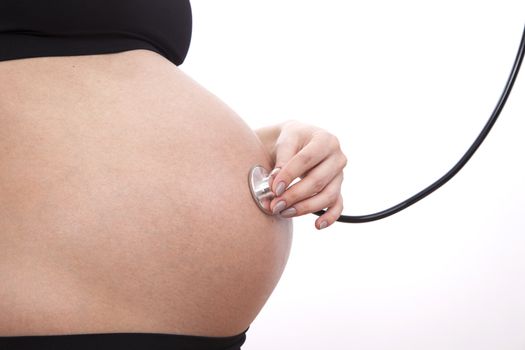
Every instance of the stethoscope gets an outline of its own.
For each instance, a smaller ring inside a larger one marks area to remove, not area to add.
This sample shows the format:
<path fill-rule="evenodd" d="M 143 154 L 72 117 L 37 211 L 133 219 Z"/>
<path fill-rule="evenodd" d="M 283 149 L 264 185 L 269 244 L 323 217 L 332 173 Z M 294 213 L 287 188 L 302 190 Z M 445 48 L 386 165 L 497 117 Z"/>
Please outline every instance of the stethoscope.
<path fill-rule="evenodd" d="M 447 182 L 458 173 L 469 160 L 482 143 L 495 123 L 509 96 L 517 76 L 524 57 L 525 47 L 525 27 L 522 35 L 521 42 L 510 74 L 502 94 L 490 118 L 474 142 L 463 156 L 452 169 L 432 184 L 418 193 L 398 204 L 385 210 L 372 214 L 357 216 L 353 216 L 341 215 L 336 221 L 348 223 L 360 223 L 369 222 L 385 218 L 398 212 L 408 207 L 429 195 Z M 269 215 L 273 214 L 270 209 L 270 202 L 275 196 L 271 189 L 271 183 L 275 170 L 271 173 L 261 165 L 255 165 L 250 170 L 248 176 L 249 187 L 253 198 L 260 209 L 265 213 Z M 318 216 L 322 215 L 327 211 L 322 210 L 312 213 Z"/>

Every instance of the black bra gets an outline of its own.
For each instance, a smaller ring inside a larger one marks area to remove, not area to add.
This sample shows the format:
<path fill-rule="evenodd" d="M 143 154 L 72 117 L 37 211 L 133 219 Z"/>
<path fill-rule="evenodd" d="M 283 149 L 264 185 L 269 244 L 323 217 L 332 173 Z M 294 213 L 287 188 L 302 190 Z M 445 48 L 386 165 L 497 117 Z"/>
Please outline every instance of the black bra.
<path fill-rule="evenodd" d="M 190 46 L 192 30 L 192 14 L 189 0 L 54 0 L 50 1 L 34 0 L 0 0 L 0 61 L 31 57 L 85 55 L 104 53 L 112 53 L 135 49 L 148 49 L 161 54 L 176 65 L 182 64 Z"/>

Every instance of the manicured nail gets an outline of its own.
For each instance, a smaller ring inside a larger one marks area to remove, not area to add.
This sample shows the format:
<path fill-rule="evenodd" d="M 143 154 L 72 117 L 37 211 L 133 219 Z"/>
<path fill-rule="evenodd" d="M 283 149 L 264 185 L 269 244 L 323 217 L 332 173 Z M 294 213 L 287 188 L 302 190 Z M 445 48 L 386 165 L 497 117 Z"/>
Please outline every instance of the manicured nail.
<path fill-rule="evenodd" d="M 283 217 L 290 217 L 294 216 L 297 212 L 297 210 L 293 207 L 291 207 L 281 212 L 280 215 Z"/>
<path fill-rule="evenodd" d="M 279 201 L 275 206 L 273 210 L 273 214 L 275 214 L 279 213 L 286 207 L 286 203 L 283 201 Z"/>
<path fill-rule="evenodd" d="M 285 184 L 282 180 L 277 186 L 276 191 L 276 196 L 281 196 L 284 191 L 285 187 Z"/>
<path fill-rule="evenodd" d="M 272 177 L 270 176 L 274 176 L 282 169 L 279 167 L 274 169 L 270 172 L 269 176 Z"/>
<path fill-rule="evenodd" d="M 323 229 L 327 227 L 327 225 L 328 225 L 326 221 L 322 221 L 319 227 L 321 228 L 319 229 Z"/>

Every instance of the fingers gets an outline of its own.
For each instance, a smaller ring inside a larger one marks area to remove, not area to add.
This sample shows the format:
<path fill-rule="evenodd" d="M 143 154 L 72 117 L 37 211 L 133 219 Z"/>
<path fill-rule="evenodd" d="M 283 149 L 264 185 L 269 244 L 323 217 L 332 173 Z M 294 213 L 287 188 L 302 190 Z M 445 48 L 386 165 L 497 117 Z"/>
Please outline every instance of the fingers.
<path fill-rule="evenodd" d="M 342 172 L 341 172 L 320 192 L 314 196 L 298 202 L 291 206 L 287 206 L 286 210 L 281 211 L 281 216 L 286 217 L 299 216 L 318 211 L 327 208 L 329 209 L 321 216 L 317 219 L 315 224 L 316 228 L 321 229 L 321 222 L 326 221 L 328 227 L 339 218 L 343 210 L 343 200 L 340 191 L 344 176 Z"/>
<path fill-rule="evenodd" d="M 339 174 L 340 174 L 346 164 L 346 160 L 345 158 L 333 156 L 334 157 L 329 157 L 323 162 L 309 172 L 305 178 L 291 186 L 280 196 L 273 198 L 270 204 L 271 210 L 273 210 L 278 202 L 284 200 L 288 207 L 300 201 L 308 198 L 320 192 Z"/>
<path fill-rule="evenodd" d="M 331 225 L 341 216 L 343 209 L 343 199 L 340 193 L 337 200 L 333 206 L 329 207 L 327 211 L 321 216 L 317 219 L 315 225 L 319 230 L 327 227 Z M 324 224 L 326 221 L 326 225 Z"/>
<path fill-rule="evenodd" d="M 296 154 L 301 147 L 299 138 L 296 136 L 289 136 L 287 139 L 281 138 L 277 140 L 274 146 L 275 152 L 275 164 L 274 168 L 281 168 Z"/>
<path fill-rule="evenodd" d="M 327 207 L 329 209 L 316 220 L 316 228 L 321 229 L 330 225 L 339 218 L 343 209 L 343 201 L 340 192 L 343 179 L 343 169 L 347 163 L 347 159 L 340 148 L 340 144 L 337 138 L 324 130 L 297 122 L 292 121 L 287 123 L 281 128 L 281 132 L 273 147 L 275 159 L 274 171 L 269 182 L 271 189 L 275 196 L 270 205 L 273 213 L 286 217 L 300 216 L 308 213 L 317 212 Z M 302 179 L 287 189 L 287 187 L 298 178 Z M 327 226 L 322 226 L 323 222 Z"/>
<path fill-rule="evenodd" d="M 293 180 L 309 171 L 335 151 L 333 151 L 334 146 L 339 147 L 337 139 L 328 133 L 320 132 L 313 134 L 312 140 L 303 148 L 297 153 L 297 149 L 302 146 L 294 142 L 287 142 L 277 146 L 276 161 L 275 167 L 279 167 L 282 169 L 275 177 L 272 184 L 272 191 L 278 196 L 282 194 L 286 188 Z"/>

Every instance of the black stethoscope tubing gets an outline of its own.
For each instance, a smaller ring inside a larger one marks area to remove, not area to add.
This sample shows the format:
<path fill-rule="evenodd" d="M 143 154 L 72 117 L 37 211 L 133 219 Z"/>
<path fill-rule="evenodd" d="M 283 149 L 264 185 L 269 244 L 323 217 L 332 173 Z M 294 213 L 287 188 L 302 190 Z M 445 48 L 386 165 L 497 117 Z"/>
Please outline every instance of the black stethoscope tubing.
<path fill-rule="evenodd" d="M 474 142 L 463 156 L 452 169 L 432 184 L 413 196 L 398 204 L 385 210 L 372 214 L 356 216 L 342 215 L 335 221 L 347 223 L 362 223 L 374 221 L 382 219 L 394 214 L 408 207 L 429 195 L 447 182 L 458 173 L 469 160 L 482 143 L 495 123 L 505 104 L 510 94 L 515 81 L 519 72 L 520 67 L 524 57 L 525 47 L 525 27 L 524 27 L 519 48 L 510 74 L 502 94 L 490 118 Z M 320 216 L 326 212 L 324 209 L 313 213 L 314 214 Z"/>

